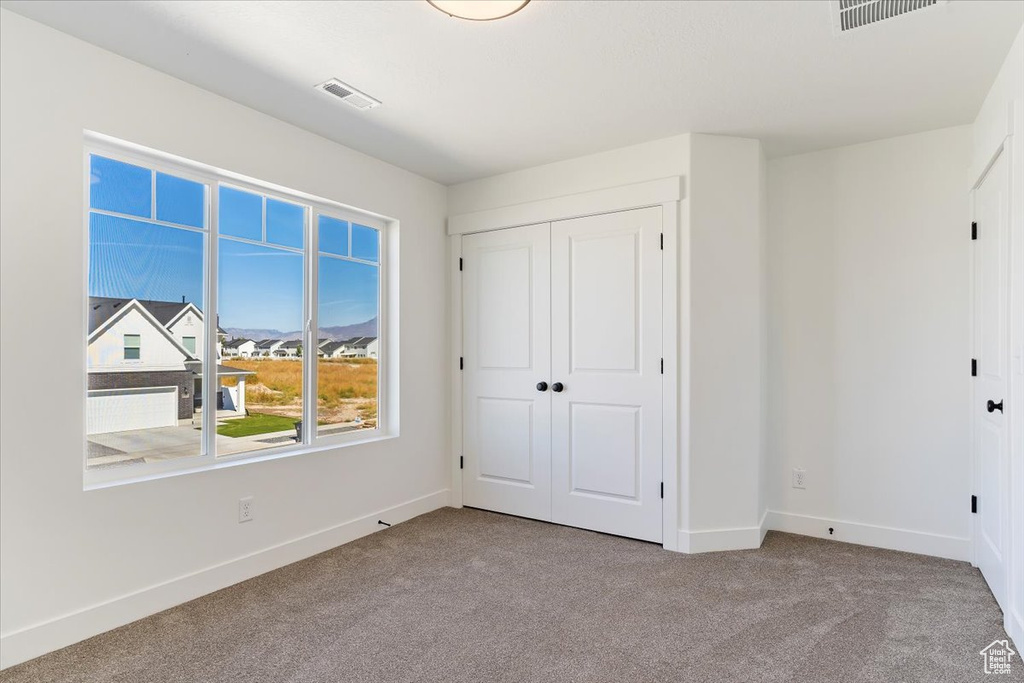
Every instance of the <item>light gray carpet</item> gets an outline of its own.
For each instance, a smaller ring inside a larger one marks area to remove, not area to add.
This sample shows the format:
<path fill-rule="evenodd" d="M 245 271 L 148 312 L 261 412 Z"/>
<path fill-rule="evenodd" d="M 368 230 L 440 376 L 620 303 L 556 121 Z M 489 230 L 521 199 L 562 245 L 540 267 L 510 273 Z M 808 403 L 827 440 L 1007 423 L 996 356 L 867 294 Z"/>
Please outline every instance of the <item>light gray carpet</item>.
<path fill-rule="evenodd" d="M 979 651 L 997 637 L 1005 638 L 999 611 L 980 574 L 968 564 L 771 532 L 760 550 L 685 556 L 649 544 L 479 511 L 443 509 L 0 673 L 4 683 L 51 682 L 325 682 L 664 681 L 680 682 L 743 681 L 921 681 L 1024 680 L 1024 665 L 1015 657 L 1013 676 L 984 676 Z"/>

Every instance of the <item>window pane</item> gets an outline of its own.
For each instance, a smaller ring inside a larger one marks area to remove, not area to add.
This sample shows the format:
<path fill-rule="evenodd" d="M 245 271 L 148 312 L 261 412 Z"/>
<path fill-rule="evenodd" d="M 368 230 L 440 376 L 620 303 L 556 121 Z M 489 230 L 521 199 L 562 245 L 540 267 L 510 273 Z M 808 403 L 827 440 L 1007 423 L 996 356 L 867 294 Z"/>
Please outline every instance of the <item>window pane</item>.
<path fill-rule="evenodd" d="M 297 205 L 275 199 L 267 198 L 267 242 L 301 249 L 304 245 L 304 222 L 305 212 L 302 206 Z"/>
<path fill-rule="evenodd" d="M 352 232 L 352 257 L 367 261 L 378 262 L 379 252 L 379 232 L 374 229 L 356 224 L 353 224 L 351 228 Z"/>
<path fill-rule="evenodd" d="M 130 334 L 124 334 L 124 360 L 139 360 L 141 356 L 140 347 L 141 343 L 141 339 L 140 335 Z"/>
<path fill-rule="evenodd" d="M 156 173 L 156 193 L 157 209 L 156 216 L 158 220 L 201 228 L 205 227 L 205 188 L 203 184 L 187 180 L 163 173 Z"/>
<path fill-rule="evenodd" d="M 322 215 L 318 217 L 319 235 L 319 251 L 326 253 L 344 256 L 349 256 L 349 226 L 348 222 Z"/>
<path fill-rule="evenodd" d="M 219 368 L 217 456 L 296 444 L 297 438 L 296 422 L 301 421 L 303 405 L 302 339 L 303 321 L 303 255 L 295 252 L 222 238 L 219 245 L 219 322 L 227 335 L 226 345 L 231 346 L 233 340 L 245 338 L 255 340 L 247 358 L 233 357 Z"/>
<path fill-rule="evenodd" d="M 171 302 L 201 302 L 203 293 L 203 234 L 140 221 L 93 213 L 90 217 L 90 253 L 89 284 L 90 296 L 133 298 Z"/>
<path fill-rule="evenodd" d="M 196 337 L 183 337 L 182 341 L 183 345 L 188 351 L 194 355 L 196 352 Z"/>
<path fill-rule="evenodd" d="M 126 214 L 148 218 L 152 217 L 152 172 L 148 169 L 91 154 L 90 165 L 90 208 Z"/>
<path fill-rule="evenodd" d="M 321 255 L 319 261 L 318 336 L 320 340 L 317 373 L 318 419 L 317 435 L 321 436 L 377 427 L 379 342 L 378 337 L 379 267 Z"/>
<path fill-rule="evenodd" d="M 263 205 L 261 196 L 224 186 L 220 186 L 219 190 L 218 223 L 220 234 L 244 238 L 259 241 L 263 240 Z"/>
<path fill-rule="evenodd" d="M 184 333 L 198 340 L 202 327 L 205 237 L 203 233 L 92 212 L 89 217 L 89 288 L 87 373 L 87 468 L 125 466 L 202 454 L 202 348 L 197 344 L 198 354 L 186 351 L 181 344 Z"/>

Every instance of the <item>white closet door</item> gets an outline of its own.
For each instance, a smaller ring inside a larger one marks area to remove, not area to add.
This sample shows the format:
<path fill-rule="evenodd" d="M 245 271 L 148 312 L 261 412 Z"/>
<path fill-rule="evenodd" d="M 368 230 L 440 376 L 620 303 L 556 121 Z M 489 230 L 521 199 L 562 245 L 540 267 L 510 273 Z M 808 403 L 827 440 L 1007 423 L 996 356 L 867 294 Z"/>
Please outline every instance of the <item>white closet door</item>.
<path fill-rule="evenodd" d="M 1003 151 L 994 162 L 974 196 L 974 208 L 978 236 L 973 248 L 974 262 L 974 344 L 977 367 L 973 390 L 973 415 L 977 509 L 974 540 L 975 560 L 1000 606 L 1007 605 L 1007 574 L 1009 539 L 1009 463 L 1008 412 L 1011 408 L 1009 401 L 1009 327 L 1008 286 L 1009 248 L 1009 187 L 1007 154 Z"/>
<path fill-rule="evenodd" d="M 552 301 L 552 516 L 553 522 L 651 541 L 662 541 L 661 444 L 661 299 L 662 265 L 660 246 L 661 208 L 655 207 L 551 223 Z"/>
<path fill-rule="evenodd" d="M 536 386 L 550 381 L 550 224 L 542 224 L 466 236 L 463 240 L 464 372 L 464 440 L 463 495 L 465 505 L 544 520 L 551 519 L 551 473 L 550 390 Z"/>

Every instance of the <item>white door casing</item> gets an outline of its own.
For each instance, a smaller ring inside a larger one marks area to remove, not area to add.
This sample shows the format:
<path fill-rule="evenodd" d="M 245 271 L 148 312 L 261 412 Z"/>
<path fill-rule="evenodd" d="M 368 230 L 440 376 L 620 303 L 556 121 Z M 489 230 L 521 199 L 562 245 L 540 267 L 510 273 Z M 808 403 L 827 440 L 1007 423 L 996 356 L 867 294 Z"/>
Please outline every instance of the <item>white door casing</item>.
<path fill-rule="evenodd" d="M 974 520 L 974 561 L 981 571 L 1000 605 L 1006 606 L 1006 554 L 1008 550 L 1009 492 L 1009 437 L 1007 421 L 1009 377 L 1009 195 L 1008 156 L 1004 150 L 997 156 L 974 193 L 974 217 L 978 237 L 973 244 L 973 322 L 974 356 L 977 362 L 977 375 L 973 381 L 972 408 L 975 494 L 977 498 L 977 513 Z M 1002 411 L 994 407 L 1002 403 Z"/>
<path fill-rule="evenodd" d="M 552 522 L 656 542 L 662 542 L 662 310 L 661 206 L 553 222 L 551 226 L 552 352 L 552 388 L 561 383 L 562 391 L 552 392 Z"/>
<path fill-rule="evenodd" d="M 550 225 L 546 223 L 471 235 L 463 238 L 464 271 L 463 280 L 464 369 L 463 374 L 463 504 L 541 520 L 551 519 L 550 462 L 550 392 L 537 390 L 537 383 L 550 382 Z"/>

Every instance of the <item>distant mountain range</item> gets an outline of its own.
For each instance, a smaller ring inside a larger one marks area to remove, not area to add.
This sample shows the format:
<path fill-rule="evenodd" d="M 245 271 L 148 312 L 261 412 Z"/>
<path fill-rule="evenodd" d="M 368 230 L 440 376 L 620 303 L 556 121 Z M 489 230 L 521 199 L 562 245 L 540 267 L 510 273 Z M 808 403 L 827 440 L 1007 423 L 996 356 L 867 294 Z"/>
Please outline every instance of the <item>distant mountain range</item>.
<path fill-rule="evenodd" d="M 363 322 L 344 326 L 320 327 L 319 337 L 339 341 L 357 337 L 377 337 L 377 317 Z M 302 331 L 283 332 L 275 329 L 243 328 L 233 328 L 229 327 L 225 329 L 230 338 L 244 338 L 258 341 L 264 339 L 297 340 L 302 338 Z"/>

